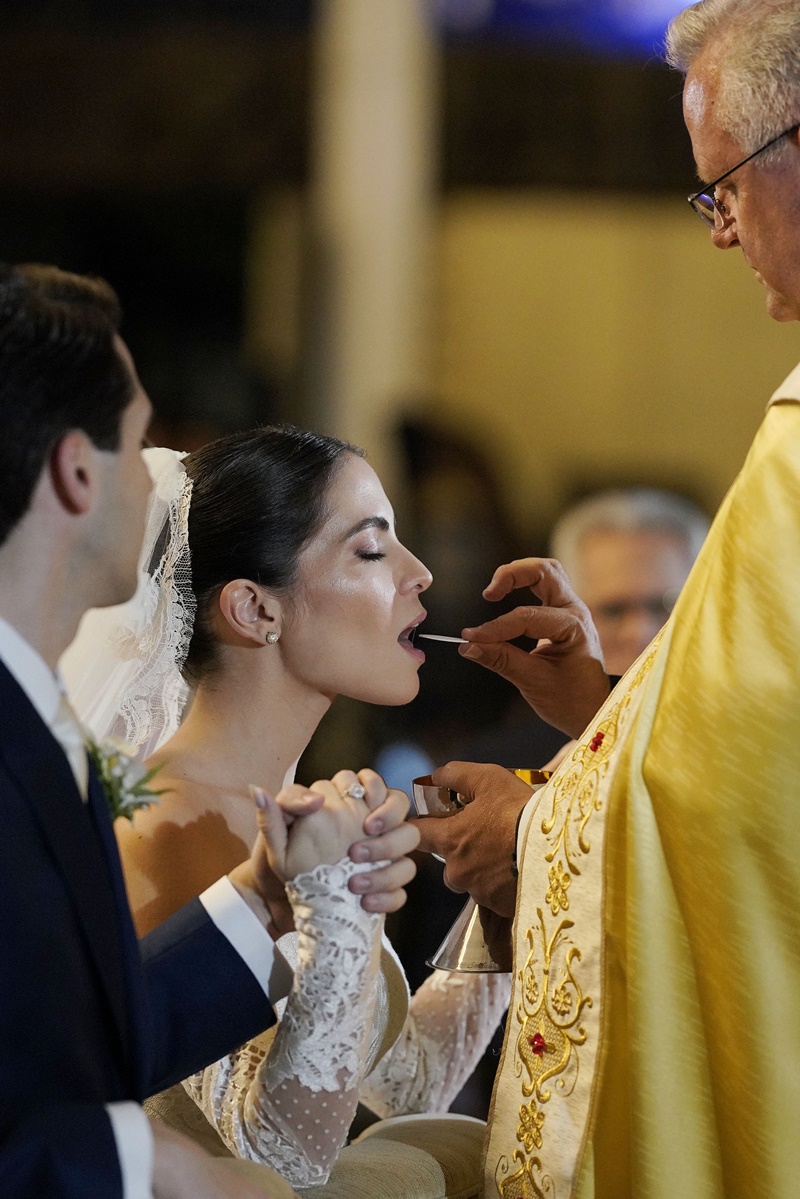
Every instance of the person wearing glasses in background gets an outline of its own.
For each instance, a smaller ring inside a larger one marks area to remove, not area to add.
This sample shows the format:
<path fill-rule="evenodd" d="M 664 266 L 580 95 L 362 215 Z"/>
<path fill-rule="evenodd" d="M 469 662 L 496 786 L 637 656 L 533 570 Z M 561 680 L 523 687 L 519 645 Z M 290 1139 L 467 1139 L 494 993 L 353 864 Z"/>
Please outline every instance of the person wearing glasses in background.
<path fill-rule="evenodd" d="M 707 535 L 710 521 L 690 500 L 670 492 L 649 488 L 631 487 L 596 492 L 570 507 L 556 523 L 551 538 L 551 553 L 565 569 L 575 590 L 589 608 L 599 636 L 608 674 L 620 677 L 640 655 L 666 621 Z"/>
<path fill-rule="evenodd" d="M 794 1199 L 800 1187 L 800 918 L 800 366 L 775 392 L 743 468 L 724 501 L 668 623 L 610 694 L 596 629 L 557 562 L 530 559 L 500 567 L 485 594 L 497 599 L 522 586 L 542 600 L 468 631 L 461 653 L 512 680 L 539 714 L 579 739 L 547 785 L 535 794 L 499 767 L 450 764 L 436 779 L 473 800 L 448 820 L 419 820 L 423 847 L 446 857 L 446 880 L 513 923 L 515 983 L 487 1144 L 484 1199 L 567 1195 L 591 1199 Z M 702 0 L 675 17 L 668 32 L 667 59 L 685 75 L 684 110 L 700 178 L 712 181 L 689 199 L 719 249 L 739 249 L 766 293 L 768 313 L 777 321 L 800 320 L 800 6 L 796 0 Z M 550 640 L 528 654 L 508 642 L 523 632 Z"/>

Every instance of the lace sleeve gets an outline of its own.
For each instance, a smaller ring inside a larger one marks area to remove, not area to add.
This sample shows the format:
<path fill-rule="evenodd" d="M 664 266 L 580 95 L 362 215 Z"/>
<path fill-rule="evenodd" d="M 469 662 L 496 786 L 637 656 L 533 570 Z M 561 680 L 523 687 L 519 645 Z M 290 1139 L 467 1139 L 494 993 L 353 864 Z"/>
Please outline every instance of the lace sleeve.
<path fill-rule="evenodd" d="M 365 1080 L 361 1090 L 361 1101 L 382 1118 L 408 1113 L 446 1111 L 474 1069 L 509 1003 L 511 978 L 509 974 L 459 974 L 436 970 L 412 997 L 410 1011 L 400 1037 Z"/>
<path fill-rule="evenodd" d="M 370 1032 L 370 1016 L 375 1004 L 383 917 L 363 911 L 359 897 L 347 890 L 347 880 L 359 869 L 346 858 L 334 866 L 322 865 L 286 885 L 295 916 L 298 962 L 292 991 L 276 1033 L 271 1030 L 183 1083 L 232 1152 L 242 1158 L 269 1164 L 296 1187 L 324 1184 L 345 1140 L 357 1106 Z"/>

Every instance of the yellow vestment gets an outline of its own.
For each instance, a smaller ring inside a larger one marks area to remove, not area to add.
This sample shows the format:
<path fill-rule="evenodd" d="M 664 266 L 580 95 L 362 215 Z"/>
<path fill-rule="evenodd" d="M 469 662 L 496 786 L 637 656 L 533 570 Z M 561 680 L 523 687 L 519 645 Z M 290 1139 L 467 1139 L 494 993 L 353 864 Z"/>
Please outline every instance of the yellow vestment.
<path fill-rule="evenodd" d="M 538 800 L 525 842 L 515 928 L 515 985 L 488 1135 L 485 1199 L 797 1199 L 800 1188 L 800 367 L 776 394 L 741 473 L 725 500 L 667 628 L 628 673 Z"/>

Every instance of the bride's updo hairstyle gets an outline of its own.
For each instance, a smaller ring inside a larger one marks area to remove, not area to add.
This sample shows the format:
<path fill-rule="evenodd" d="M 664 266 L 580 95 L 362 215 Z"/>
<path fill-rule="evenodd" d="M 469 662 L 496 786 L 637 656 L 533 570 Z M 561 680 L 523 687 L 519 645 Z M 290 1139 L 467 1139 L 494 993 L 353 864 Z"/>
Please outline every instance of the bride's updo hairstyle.
<path fill-rule="evenodd" d="M 192 638 L 182 673 L 193 686 L 214 670 L 216 663 L 216 644 L 210 619 L 213 601 L 227 582 L 237 578 L 250 579 L 277 595 L 285 595 L 296 584 L 299 555 L 327 518 L 326 497 L 330 484 L 348 454 L 364 456 L 363 451 L 335 438 L 287 426 L 268 426 L 226 436 L 189 455 L 183 463 L 193 482 L 188 521 L 188 532 L 193 590 L 197 605 Z"/>

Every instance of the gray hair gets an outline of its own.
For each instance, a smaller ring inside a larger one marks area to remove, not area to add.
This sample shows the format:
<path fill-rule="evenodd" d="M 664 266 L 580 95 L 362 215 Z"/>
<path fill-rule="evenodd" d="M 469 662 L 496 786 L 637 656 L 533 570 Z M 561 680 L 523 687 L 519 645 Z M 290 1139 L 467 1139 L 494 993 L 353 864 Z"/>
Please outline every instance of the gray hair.
<path fill-rule="evenodd" d="M 800 120 L 800 4 L 795 0 L 701 0 L 677 15 L 670 24 L 666 40 L 666 59 L 674 67 L 686 74 L 701 53 L 712 43 L 718 52 L 721 68 L 718 113 L 722 128 L 738 141 L 745 153 L 751 152 Z M 786 143 L 780 143 L 761 160 L 767 162 L 782 153 Z"/>
<path fill-rule="evenodd" d="M 643 532 L 666 532 L 677 536 L 684 542 L 689 563 L 693 562 L 702 547 L 710 525 L 708 517 L 691 501 L 674 493 L 650 488 L 625 488 L 598 492 L 575 504 L 558 520 L 551 534 L 551 554 L 562 563 L 576 587 L 580 569 L 580 542 L 587 534 L 598 531 Z"/>

